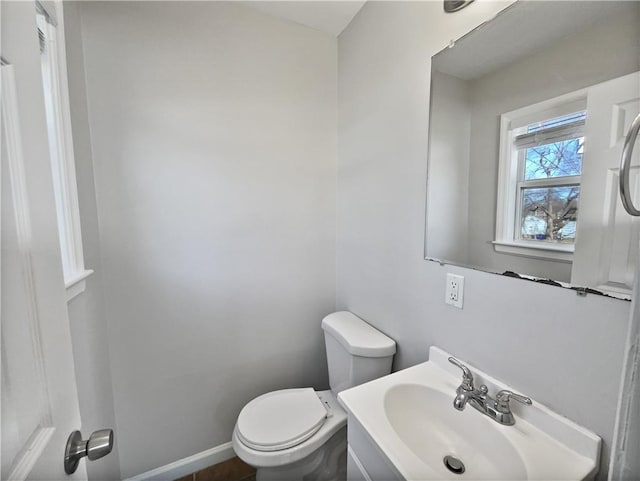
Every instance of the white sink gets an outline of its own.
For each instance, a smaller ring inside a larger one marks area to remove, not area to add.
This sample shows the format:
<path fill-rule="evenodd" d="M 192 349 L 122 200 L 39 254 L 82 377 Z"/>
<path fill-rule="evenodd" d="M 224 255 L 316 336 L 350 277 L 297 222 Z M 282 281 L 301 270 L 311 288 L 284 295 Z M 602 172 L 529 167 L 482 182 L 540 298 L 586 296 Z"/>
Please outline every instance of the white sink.
<path fill-rule="evenodd" d="M 388 422 L 404 445 L 428 466 L 433 466 L 447 474 L 443 461 L 444 455 L 452 455 L 463 461 L 468 473 L 475 471 L 474 479 L 526 479 L 526 467 L 518 451 L 501 429 L 496 429 L 490 424 L 495 422 L 471 408 L 461 412 L 455 410 L 452 405 L 452 395 L 417 384 L 400 384 L 392 386 L 386 393 L 384 399 L 384 407 Z"/>
<path fill-rule="evenodd" d="M 338 397 L 342 404 L 392 464 L 401 477 L 407 480 L 441 480 L 445 479 L 468 480 L 589 480 L 597 473 L 601 441 L 598 436 L 548 409 L 535 400 L 532 406 L 524 406 L 511 402 L 516 421 L 514 426 L 503 426 L 468 405 L 463 411 L 457 411 L 452 405 L 461 377 L 460 370 L 447 362 L 449 354 L 433 346 L 430 351 L 430 361 L 340 393 Z M 490 395 L 494 395 L 498 390 L 510 388 L 462 361 L 472 369 L 477 387 L 483 383 L 488 386 Z M 464 464 L 464 473 L 455 473 L 446 467 L 444 461 L 445 456 L 452 456 Z"/>

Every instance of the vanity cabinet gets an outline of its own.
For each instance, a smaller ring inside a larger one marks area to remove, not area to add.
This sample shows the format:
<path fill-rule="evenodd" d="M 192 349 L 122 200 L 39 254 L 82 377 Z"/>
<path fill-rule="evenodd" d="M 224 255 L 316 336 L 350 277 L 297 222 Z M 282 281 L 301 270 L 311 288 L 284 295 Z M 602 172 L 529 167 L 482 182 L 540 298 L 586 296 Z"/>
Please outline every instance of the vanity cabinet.
<path fill-rule="evenodd" d="M 382 481 L 458 479 L 456 475 L 464 473 L 466 479 L 519 480 L 544 480 L 557 479 L 577 481 L 593 481 L 599 466 L 601 443 L 600 437 L 548 408 L 535 399 L 530 405 L 516 403 L 512 406 L 515 419 L 515 425 L 501 424 L 490 416 L 492 411 L 485 413 L 472 405 L 460 410 L 455 409 L 453 403 L 460 382 L 459 361 L 452 358 L 450 354 L 432 345 L 430 349 L 429 361 L 341 392 L 337 397 L 347 412 L 348 464 L 348 481 Z M 508 385 L 475 368 L 471 369 L 464 365 L 477 385 L 487 387 L 477 392 L 499 393 L 512 390 Z M 456 367 L 450 360 L 456 360 Z"/>
<path fill-rule="evenodd" d="M 360 423 L 351 415 L 348 416 L 348 446 L 347 481 L 403 481 L 404 479 L 370 437 Z"/>

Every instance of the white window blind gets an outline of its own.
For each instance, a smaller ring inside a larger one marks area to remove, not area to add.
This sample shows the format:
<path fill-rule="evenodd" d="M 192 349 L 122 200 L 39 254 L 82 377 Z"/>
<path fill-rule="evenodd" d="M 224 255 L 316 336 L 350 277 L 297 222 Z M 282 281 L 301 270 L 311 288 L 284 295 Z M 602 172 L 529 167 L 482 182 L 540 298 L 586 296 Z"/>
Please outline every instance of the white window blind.
<path fill-rule="evenodd" d="M 522 134 L 515 137 L 514 143 L 517 150 L 536 147 L 562 141 L 569 139 L 579 138 L 584 136 L 585 120 L 581 119 L 573 122 L 558 126 L 539 130 Z"/>

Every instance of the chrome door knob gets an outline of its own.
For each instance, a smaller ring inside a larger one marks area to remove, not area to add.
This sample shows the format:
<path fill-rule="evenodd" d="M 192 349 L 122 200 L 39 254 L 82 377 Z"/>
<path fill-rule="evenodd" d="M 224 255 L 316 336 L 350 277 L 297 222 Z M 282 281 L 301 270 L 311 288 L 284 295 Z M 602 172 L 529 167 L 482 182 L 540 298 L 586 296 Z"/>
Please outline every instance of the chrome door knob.
<path fill-rule="evenodd" d="M 80 431 L 73 431 L 69 437 L 67 443 L 65 450 L 64 465 L 65 473 L 70 474 L 75 472 L 81 458 L 87 456 L 89 460 L 96 460 L 105 456 L 112 451 L 114 439 L 114 433 L 112 429 L 104 429 L 93 432 L 88 440 L 83 440 Z"/>
<path fill-rule="evenodd" d="M 113 430 L 109 429 L 102 429 L 104 430 L 99 430 L 92 433 L 88 441 L 86 450 L 88 459 L 93 461 L 103 457 L 110 453 L 113 447 Z"/>

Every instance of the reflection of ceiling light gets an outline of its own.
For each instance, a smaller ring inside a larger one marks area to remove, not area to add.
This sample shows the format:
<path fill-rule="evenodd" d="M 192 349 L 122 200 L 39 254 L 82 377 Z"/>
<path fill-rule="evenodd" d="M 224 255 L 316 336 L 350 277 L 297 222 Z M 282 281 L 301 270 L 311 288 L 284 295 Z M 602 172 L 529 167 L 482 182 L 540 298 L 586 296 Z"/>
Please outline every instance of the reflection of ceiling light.
<path fill-rule="evenodd" d="M 444 11 L 448 13 L 452 13 L 462 9 L 474 1 L 472 0 L 444 0 Z"/>

